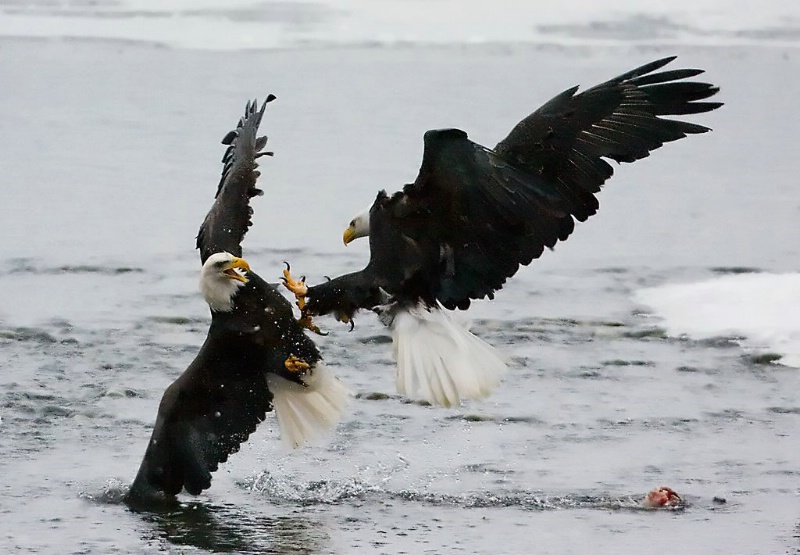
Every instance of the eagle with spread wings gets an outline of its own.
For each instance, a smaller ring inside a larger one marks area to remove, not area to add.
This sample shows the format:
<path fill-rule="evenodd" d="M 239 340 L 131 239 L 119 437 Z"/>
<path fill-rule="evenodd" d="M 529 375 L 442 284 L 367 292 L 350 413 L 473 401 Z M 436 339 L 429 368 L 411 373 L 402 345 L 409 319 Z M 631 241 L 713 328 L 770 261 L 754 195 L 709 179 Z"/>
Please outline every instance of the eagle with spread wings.
<path fill-rule="evenodd" d="M 676 58 L 668 57 L 649 63 L 581 92 L 575 86 L 557 95 L 521 121 L 492 149 L 470 141 L 466 132 L 455 128 L 425 132 L 422 162 L 416 180 L 392 195 L 381 190 L 368 210 L 355 216 L 344 233 L 344 244 L 361 237 L 369 236 L 370 258 L 365 268 L 314 286 L 293 278 L 287 267 L 283 281 L 297 297 L 307 322 L 312 316 L 333 313 L 338 319 L 349 323 L 358 309 L 375 309 L 392 330 L 394 352 L 397 363 L 397 390 L 406 395 L 447 406 L 459 403 L 462 398 L 483 398 L 498 384 L 507 367 L 503 359 L 451 313 L 452 309 L 467 309 L 473 300 L 493 297 L 510 277 L 572 234 L 576 221 L 582 222 L 599 211 L 597 193 L 614 172 L 610 160 L 618 163 L 639 161 L 666 143 L 710 130 L 704 126 L 671 117 L 710 112 L 723 104 L 706 100 L 719 91 L 711 84 L 688 80 L 704 72 L 698 69 L 661 70 Z"/>

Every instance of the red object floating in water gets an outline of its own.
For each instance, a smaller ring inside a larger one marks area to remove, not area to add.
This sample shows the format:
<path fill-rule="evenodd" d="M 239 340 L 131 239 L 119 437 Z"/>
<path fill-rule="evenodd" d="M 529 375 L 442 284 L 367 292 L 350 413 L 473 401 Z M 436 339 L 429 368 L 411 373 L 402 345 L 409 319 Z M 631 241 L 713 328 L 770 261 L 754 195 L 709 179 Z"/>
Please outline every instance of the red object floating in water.
<path fill-rule="evenodd" d="M 682 499 L 675 491 L 668 487 L 663 486 L 652 490 L 648 493 L 642 503 L 642 505 L 646 508 L 676 507 L 681 505 L 683 501 Z"/>

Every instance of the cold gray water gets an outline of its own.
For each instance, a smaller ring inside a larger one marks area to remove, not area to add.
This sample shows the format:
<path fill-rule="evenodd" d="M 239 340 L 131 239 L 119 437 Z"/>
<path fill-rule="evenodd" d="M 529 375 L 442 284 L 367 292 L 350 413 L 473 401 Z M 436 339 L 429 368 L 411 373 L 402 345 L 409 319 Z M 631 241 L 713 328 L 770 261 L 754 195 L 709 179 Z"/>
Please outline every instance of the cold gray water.
<path fill-rule="evenodd" d="M 621 40 L 605 40 L 610 24 L 555 19 L 537 30 L 545 39 L 462 41 L 365 40 L 360 36 L 372 13 L 362 5 L 343 16 L 328 4 L 271 3 L 265 21 L 277 18 L 296 33 L 283 45 L 188 45 L 193 18 L 175 13 L 176 44 L 148 36 L 162 21 L 148 11 L 128 13 L 117 4 L 2 2 L 0 6 L 0 160 L 2 191 L 0 217 L 0 553 L 392 553 L 568 554 L 609 553 L 800 554 L 800 377 L 796 361 L 800 247 L 796 102 L 800 92 L 798 15 L 735 32 L 728 21 L 714 34 L 698 21 L 620 18 Z M 214 476 L 212 489 L 171 511 L 136 513 L 119 503 L 140 464 L 164 388 L 188 366 L 204 340 L 210 317 L 196 286 L 200 267 L 193 240 L 216 190 L 225 133 L 235 124 L 249 98 L 276 94 L 262 125 L 277 156 L 262 163 L 264 197 L 253 200 L 255 222 L 243 246 L 254 271 L 277 282 L 284 259 L 313 282 L 365 265 L 367 244 L 341 245 L 341 230 L 383 188 L 394 190 L 416 177 L 425 129 L 456 126 L 490 147 L 531 111 L 572 84 L 587 87 L 648 61 L 677 53 L 676 67 L 704 67 L 702 79 L 719 85 L 724 108 L 692 118 L 715 131 L 667 145 L 645 160 L 619 167 L 600 195 L 601 210 L 566 241 L 517 274 L 492 302 L 477 303 L 469 312 L 475 332 L 509 356 L 511 370 L 491 398 L 452 410 L 410 403 L 395 394 L 390 338 L 371 313 L 359 317 L 354 332 L 330 319 L 318 321 L 331 335 L 317 338 L 327 363 L 356 394 L 348 414 L 329 441 L 293 452 L 281 445 L 273 416 Z M 722 293 L 738 283 L 738 298 L 692 300 L 685 309 L 689 322 L 705 322 L 702 332 L 669 319 L 679 300 L 661 291 L 700 284 Z M 687 501 L 681 509 L 649 511 L 639 505 L 646 492 L 660 484 L 674 488 Z M 306 29 L 331 29 L 351 16 L 354 40 L 302 43 Z M 722 310 L 746 300 L 753 330 L 729 326 Z M 254 14 L 240 9 L 219 24 L 252 23 Z M 143 36 L 123 37 L 125 21 L 140 21 Z M 755 316 L 770 301 L 790 316 Z"/>

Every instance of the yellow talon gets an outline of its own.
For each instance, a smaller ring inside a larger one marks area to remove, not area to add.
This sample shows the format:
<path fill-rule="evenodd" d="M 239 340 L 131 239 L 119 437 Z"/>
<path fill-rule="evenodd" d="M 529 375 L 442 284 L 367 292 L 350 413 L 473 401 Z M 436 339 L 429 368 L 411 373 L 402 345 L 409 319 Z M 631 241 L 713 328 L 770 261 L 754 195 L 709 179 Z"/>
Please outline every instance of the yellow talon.
<path fill-rule="evenodd" d="M 289 372 L 297 373 L 302 372 L 309 369 L 310 365 L 308 363 L 293 355 L 285 360 L 284 364 L 286 368 Z"/>
<path fill-rule="evenodd" d="M 312 322 L 311 316 L 304 311 L 306 304 L 306 296 L 308 292 L 308 288 L 305 283 L 305 275 L 299 281 L 294 279 L 290 272 L 290 265 L 285 261 L 286 267 L 283 271 L 282 281 L 284 286 L 294 294 L 297 300 L 297 305 L 301 312 L 301 318 L 297 321 L 303 327 L 319 335 L 326 335 L 326 333 L 322 332 L 318 326 Z"/>
<path fill-rule="evenodd" d="M 322 332 L 318 326 L 312 322 L 311 316 L 305 313 L 301 318 L 297 320 L 300 325 L 305 328 L 319 335 L 325 336 L 328 332 Z"/>
<path fill-rule="evenodd" d="M 284 262 L 287 268 L 283 270 L 283 274 L 282 281 L 285 287 L 291 291 L 295 296 L 297 300 L 297 306 L 302 310 L 304 307 L 306 302 L 305 298 L 307 294 L 308 290 L 307 286 L 305 284 L 305 279 L 303 276 L 300 281 L 294 279 L 290 272 L 290 267 L 288 263 Z"/>

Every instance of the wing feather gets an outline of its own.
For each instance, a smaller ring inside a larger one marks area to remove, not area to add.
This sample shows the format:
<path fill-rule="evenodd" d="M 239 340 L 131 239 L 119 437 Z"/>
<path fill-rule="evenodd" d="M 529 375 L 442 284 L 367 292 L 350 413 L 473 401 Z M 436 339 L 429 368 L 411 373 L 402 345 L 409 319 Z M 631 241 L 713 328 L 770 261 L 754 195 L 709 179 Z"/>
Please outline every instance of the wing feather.
<path fill-rule="evenodd" d="M 138 473 L 130 490 L 129 497 L 131 501 L 150 502 L 157 495 L 175 496 L 184 488 L 189 493 L 195 495 L 211 486 L 211 475 L 244 443 L 271 410 L 272 395 L 268 388 L 265 375 L 260 369 L 244 374 L 235 356 L 210 356 L 211 351 L 226 351 L 226 346 L 208 339 L 195 360 L 179 378 L 168 387 L 162 398 L 153 432 Z"/>
<path fill-rule="evenodd" d="M 253 212 L 249 202 L 252 197 L 262 195 L 263 191 L 255 187 L 259 175 L 257 158 L 272 153 L 262 151 L 267 143 L 267 136 L 258 137 L 257 133 L 267 104 L 275 99 L 275 95 L 269 95 L 259 109 L 256 99 L 247 103 L 244 116 L 239 120 L 237 128 L 226 134 L 221 143 L 229 146 L 222 157 L 223 169 L 215 197 L 215 201 L 200 228 L 198 233 L 196 246 L 200 251 L 201 263 L 216 252 L 228 252 L 236 256 L 242 256 L 241 243 L 248 229 L 252 224 L 251 217 Z"/>
<path fill-rule="evenodd" d="M 631 162 L 648 156 L 650 152 L 668 142 L 680 139 L 690 134 L 705 133 L 709 128 L 697 124 L 659 117 L 707 112 L 722 105 L 717 102 L 701 102 L 717 93 L 719 88 L 707 83 L 681 81 L 704 73 L 698 69 L 678 69 L 653 73 L 676 58 L 669 57 L 652 62 L 577 94 L 577 86 L 562 92 L 522 121 L 494 148 L 497 152 L 516 165 L 546 178 L 578 185 L 594 194 L 613 173 L 604 158 L 622 162 Z M 583 175 L 570 174 L 569 166 L 576 156 L 583 156 L 587 162 L 598 167 L 598 173 Z"/>
<path fill-rule="evenodd" d="M 722 103 L 704 101 L 719 90 L 709 83 L 681 81 L 703 73 L 697 69 L 659 70 L 675 58 L 671 57 L 654 61 L 577 94 L 578 86 L 560 93 L 517 125 L 492 151 L 469 140 L 465 132 L 455 129 L 426 132 L 423 157 L 417 180 L 387 202 L 387 208 L 371 211 L 370 234 L 372 257 L 369 268 L 390 294 L 437 301 L 449 308 L 466 308 L 472 299 L 492 296 L 522 265 L 526 265 L 573 232 L 576 220 L 584 221 L 600 208 L 595 194 L 614 172 L 608 161 L 631 162 L 645 157 L 665 143 L 710 130 L 698 124 L 662 117 L 706 112 L 719 107 Z M 415 257 L 405 256 L 407 241 L 414 241 Z M 390 276 L 418 276 L 393 283 Z M 435 253 L 447 253 L 446 259 L 429 256 Z"/>

